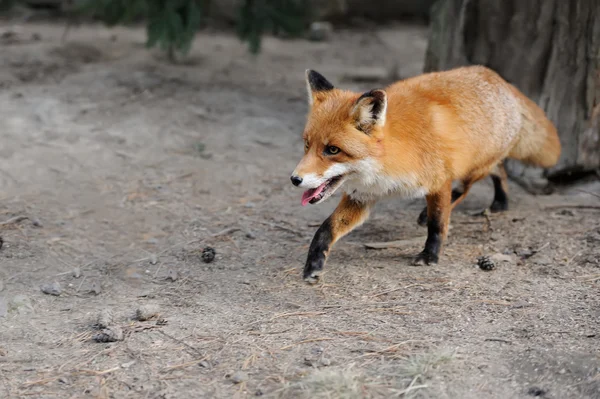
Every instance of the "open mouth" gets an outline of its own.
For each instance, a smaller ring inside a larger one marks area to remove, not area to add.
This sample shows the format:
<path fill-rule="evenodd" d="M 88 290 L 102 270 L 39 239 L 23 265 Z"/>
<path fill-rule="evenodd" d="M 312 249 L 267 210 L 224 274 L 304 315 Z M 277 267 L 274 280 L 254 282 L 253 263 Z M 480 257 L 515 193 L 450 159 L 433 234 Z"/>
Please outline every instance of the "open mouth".
<path fill-rule="evenodd" d="M 302 206 L 306 206 L 308 204 L 315 204 L 323 201 L 334 193 L 335 191 L 341 184 L 343 176 L 341 175 L 329 179 L 319 186 L 315 188 L 305 191 L 302 196 Z"/>

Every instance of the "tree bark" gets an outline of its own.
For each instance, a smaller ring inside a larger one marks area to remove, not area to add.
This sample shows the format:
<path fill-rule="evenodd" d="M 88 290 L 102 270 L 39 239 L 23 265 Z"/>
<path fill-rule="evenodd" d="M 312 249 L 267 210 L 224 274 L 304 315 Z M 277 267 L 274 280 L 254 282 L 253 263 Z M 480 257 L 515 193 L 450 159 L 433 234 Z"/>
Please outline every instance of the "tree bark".
<path fill-rule="evenodd" d="M 559 164 L 550 170 L 550 176 L 579 171 L 596 169 L 600 167 L 600 0 L 439 0 L 433 8 L 430 39 L 425 62 L 425 71 L 445 70 L 459 66 L 474 64 L 484 65 L 493 69 L 539 104 L 557 128 L 563 148 Z M 528 175 L 528 169 L 514 164 L 508 165 L 513 174 Z"/>

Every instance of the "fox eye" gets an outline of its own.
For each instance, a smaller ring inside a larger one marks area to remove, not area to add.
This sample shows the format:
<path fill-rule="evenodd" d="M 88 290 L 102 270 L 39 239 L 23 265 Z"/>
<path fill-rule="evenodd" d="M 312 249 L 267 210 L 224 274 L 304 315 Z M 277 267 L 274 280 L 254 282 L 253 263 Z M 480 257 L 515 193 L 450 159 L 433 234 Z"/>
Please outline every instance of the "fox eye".
<path fill-rule="evenodd" d="M 326 155 L 335 155 L 339 153 L 340 151 L 340 149 L 338 147 L 334 146 L 326 146 L 324 151 Z"/>

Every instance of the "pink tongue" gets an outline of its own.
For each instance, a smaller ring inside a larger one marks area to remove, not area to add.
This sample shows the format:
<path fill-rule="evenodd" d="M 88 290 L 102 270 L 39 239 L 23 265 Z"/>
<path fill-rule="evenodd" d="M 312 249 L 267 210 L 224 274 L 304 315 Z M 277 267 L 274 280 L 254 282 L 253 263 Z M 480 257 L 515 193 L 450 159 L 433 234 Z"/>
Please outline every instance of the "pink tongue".
<path fill-rule="evenodd" d="M 310 201 L 311 200 L 319 195 L 323 190 L 327 183 L 327 182 L 323 183 L 323 184 L 316 188 L 305 191 L 302 196 L 302 206 L 306 206 Z"/>

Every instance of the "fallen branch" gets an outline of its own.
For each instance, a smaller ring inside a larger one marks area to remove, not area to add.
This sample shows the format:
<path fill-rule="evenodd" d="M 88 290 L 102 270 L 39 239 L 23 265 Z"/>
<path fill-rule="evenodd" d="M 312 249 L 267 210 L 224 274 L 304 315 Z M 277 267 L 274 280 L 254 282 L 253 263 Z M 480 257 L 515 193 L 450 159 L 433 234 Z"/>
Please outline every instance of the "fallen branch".
<path fill-rule="evenodd" d="M 600 209 L 600 205 L 578 204 L 562 204 L 558 205 L 547 205 L 542 207 L 543 210 L 566 209 Z"/>
<path fill-rule="evenodd" d="M 422 242 L 427 236 L 420 236 L 410 239 L 400 240 L 385 242 L 377 242 L 365 243 L 363 244 L 366 248 L 371 249 L 375 249 L 398 248 L 402 248 L 414 244 Z"/>

